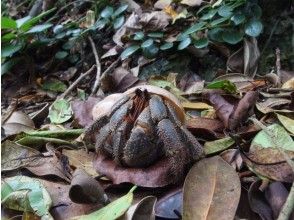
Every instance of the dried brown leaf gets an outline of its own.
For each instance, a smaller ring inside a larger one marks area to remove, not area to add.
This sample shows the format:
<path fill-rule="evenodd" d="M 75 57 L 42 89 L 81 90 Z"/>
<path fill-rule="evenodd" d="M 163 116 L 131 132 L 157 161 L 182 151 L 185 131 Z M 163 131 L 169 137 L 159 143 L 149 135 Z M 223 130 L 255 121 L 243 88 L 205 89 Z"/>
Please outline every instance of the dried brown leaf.
<path fill-rule="evenodd" d="M 184 183 L 183 206 L 183 220 L 196 219 L 202 220 L 217 219 L 223 220 L 234 219 L 235 213 L 237 209 L 241 191 L 241 187 L 239 177 L 232 167 L 228 164 L 219 156 L 204 159 L 198 162 L 192 167 L 187 176 Z"/>

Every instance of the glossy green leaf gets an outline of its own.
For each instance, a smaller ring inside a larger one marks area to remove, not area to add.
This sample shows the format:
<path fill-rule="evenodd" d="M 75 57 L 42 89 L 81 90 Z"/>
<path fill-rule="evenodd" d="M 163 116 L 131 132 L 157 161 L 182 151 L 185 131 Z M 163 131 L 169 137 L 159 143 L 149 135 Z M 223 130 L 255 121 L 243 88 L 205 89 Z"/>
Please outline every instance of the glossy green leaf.
<path fill-rule="evenodd" d="M 163 38 L 164 34 L 165 33 L 159 32 L 152 32 L 147 34 L 148 37 L 157 38 Z"/>
<path fill-rule="evenodd" d="M 182 50 L 188 47 L 191 43 L 191 38 L 190 37 L 186 37 L 185 39 L 180 42 L 178 46 L 178 50 Z"/>
<path fill-rule="evenodd" d="M 244 22 L 245 20 L 245 15 L 240 13 L 236 14 L 231 17 L 231 20 L 235 23 L 233 24 L 238 25 Z"/>
<path fill-rule="evenodd" d="M 184 30 L 183 35 L 188 35 L 194 33 L 198 31 L 206 25 L 206 22 L 200 21 L 202 22 L 197 23 L 193 25 L 185 31 Z"/>
<path fill-rule="evenodd" d="M 53 219 L 49 212 L 49 208 L 52 206 L 52 201 L 49 194 L 45 188 L 39 180 L 32 178 L 24 176 L 13 176 L 15 177 L 5 178 L 1 185 L 1 201 L 4 206 L 10 209 L 21 211 L 29 211 L 33 212 L 44 219 Z"/>
<path fill-rule="evenodd" d="M 63 99 L 59 99 L 53 103 L 49 110 L 49 114 L 48 116 L 51 122 L 52 123 L 56 124 L 60 124 L 65 122 L 69 120 L 72 116 L 72 110 L 70 104 L 67 100 Z"/>
<path fill-rule="evenodd" d="M 113 14 L 114 12 L 113 7 L 108 6 L 106 7 L 102 10 L 102 11 L 100 15 L 102 16 L 100 17 L 106 18 L 110 18 Z"/>
<path fill-rule="evenodd" d="M 150 59 L 155 57 L 157 54 L 159 50 L 158 47 L 153 44 L 151 46 L 144 48 L 143 49 L 143 54 L 145 57 Z"/>
<path fill-rule="evenodd" d="M 17 28 L 17 24 L 16 21 L 10 18 L 6 17 L 1 17 L 1 29 L 15 29 Z"/>
<path fill-rule="evenodd" d="M 115 17 L 119 15 L 125 11 L 128 7 L 128 5 L 121 5 L 120 7 L 116 9 L 113 15 Z"/>
<path fill-rule="evenodd" d="M 62 32 L 63 30 L 64 32 L 64 26 L 62 25 L 57 25 L 53 27 L 53 32 L 54 34 L 58 34 Z"/>
<path fill-rule="evenodd" d="M 72 218 L 72 220 L 98 220 L 96 219 L 103 220 L 113 220 L 117 219 L 125 213 L 131 205 L 133 200 L 133 192 L 136 188 L 136 186 L 134 186 L 126 195 L 112 202 L 103 208 L 99 210 L 87 215 L 79 216 Z"/>
<path fill-rule="evenodd" d="M 33 27 L 28 31 L 25 33 L 37 33 L 42 32 L 46 30 L 52 26 L 52 24 L 44 24 L 40 25 L 37 25 Z"/>
<path fill-rule="evenodd" d="M 259 20 L 253 19 L 251 20 L 245 24 L 245 33 L 250 36 L 255 37 L 259 36 L 263 29 L 263 25 L 262 24 Z"/>
<path fill-rule="evenodd" d="M 32 19 L 32 17 L 28 15 L 28 16 L 21 18 L 17 20 L 16 19 L 17 27 L 17 28 L 21 27 L 23 24 L 31 19 Z"/>
<path fill-rule="evenodd" d="M 232 13 L 233 8 L 227 5 L 225 5 L 221 6 L 218 10 L 218 14 L 222 17 L 229 17 L 233 14 Z"/>
<path fill-rule="evenodd" d="M 217 25 L 222 23 L 228 20 L 230 18 L 226 17 L 224 17 L 214 20 L 210 23 L 211 27 L 213 27 L 217 26 Z"/>
<path fill-rule="evenodd" d="M 109 23 L 109 20 L 107 19 L 100 19 L 102 20 L 97 20 L 94 25 L 93 28 L 96 29 L 100 30 L 104 28 L 107 23 Z"/>
<path fill-rule="evenodd" d="M 1 39 L 2 43 L 5 42 L 7 42 L 11 40 L 16 38 L 18 36 L 16 34 L 9 32 L 11 33 L 8 33 L 2 36 Z"/>
<path fill-rule="evenodd" d="M 133 45 L 129 47 L 124 50 L 121 55 L 121 59 L 123 60 L 127 58 L 133 54 L 138 50 L 140 49 L 140 46 L 136 45 Z"/>
<path fill-rule="evenodd" d="M 9 57 L 13 55 L 13 54 L 17 52 L 21 49 L 23 45 L 21 43 L 17 43 L 16 45 L 11 44 L 7 45 L 3 45 L 1 49 L 1 57 Z"/>
<path fill-rule="evenodd" d="M 32 18 L 28 20 L 19 26 L 20 29 L 25 32 L 27 31 L 41 19 L 49 14 L 55 10 L 57 9 L 55 8 L 53 8 L 40 14 L 35 17 Z"/>
<path fill-rule="evenodd" d="M 237 88 L 236 85 L 228 80 L 219 80 L 221 81 L 217 81 L 209 83 L 206 87 L 208 89 L 221 89 L 228 92 L 232 93 L 236 93 L 237 92 Z"/>
<path fill-rule="evenodd" d="M 208 31 L 208 36 L 211 40 L 219 42 L 223 42 L 222 33 L 223 35 L 224 29 L 220 28 L 215 28 Z"/>
<path fill-rule="evenodd" d="M 142 48 L 146 48 L 151 46 L 154 42 L 154 40 L 152 39 L 148 39 L 142 43 L 141 46 Z"/>
<path fill-rule="evenodd" d="M 59 51 L 55 54 L 55 58 L 58 59 L 63 59 L 68 56 L 68 52 L 64 51 Z"/>
<path fill-rule="evenodd" d="M 135 32 L 134 35 L 133 39 L 136 40 L 142 40 L 144 37 L 144 32 L 140 31 L 141 32 Z"/>
<path fill-rule="evenodd" d="M 164 44 L 160 46 L 160 50 L 167 50 L 173 47 L 173 43 L 171 42 L 168 42 L 164 43 Z"/>
<path fill-rule="evenodd" d="M 21 59 L 19 58 L 13 58 L 7 61 L 1 65 L 1 75 L 5 74 L 6 73 L 15 65 L 20 62 Z"/>
<path fill-rule="evenodd" d="M 212 9 L 214 10 L 209 10 L 208 13 L 205 14 L 199 19 L 204 20 L 210 20 L 211 19 L 216 15 L 217 11 L 218 10 Z"/>
<path fill-rule="evenodd" d="M 224 41 L 230 44 L 236 44 L 240 42 L 243 38 L 243 34 L 238 31 L 234 30 L 224 30 L 223 34 L 222 32 L 222 37 Z"/>
<path fill-rule="evenodd" d="M 206 47 L 207 47 L 209 42 L 207 38 L 202 38 L 194 41 L 194 46 L 199 49 Z"/>
<path fill-rule="evenodd" d="M 124 16 L 119 16 L 121 17 L 116 18 L 114 21 L 113 25 L 114 29 L 118 29 L 119 28 L 124 24 L 125 18 Z"/>

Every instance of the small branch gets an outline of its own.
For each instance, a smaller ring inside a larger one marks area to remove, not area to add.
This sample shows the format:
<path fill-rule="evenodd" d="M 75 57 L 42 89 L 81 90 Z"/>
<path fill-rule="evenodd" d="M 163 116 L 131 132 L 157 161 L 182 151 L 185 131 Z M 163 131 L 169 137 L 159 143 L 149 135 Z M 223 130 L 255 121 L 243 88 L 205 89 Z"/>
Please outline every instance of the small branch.
<path fill-rule="evenodd" d="M 280 72 L 281 68 L 280 53 L 280 49 L 278 48 L 276 48 L 276 71 L 279 78 L 281 81 L 281 70 Z"/>
<path fill-rule="evenodd" d="M 68 88 L 64 93 L 57 97 L 57 99 L 61 99 L 68 95 L 78 84 L 81 80 L 92 72 L 95 67 L 95 65 L 93 65 L 89 70 L 84 73 L 81 74 Z"/>
<path fill-rule="evenodd" d="M 94 42 L 91 36 L 88 36 L 88 39 L 90 43 L 95 59 L 96 67 L 97 65 L 96 77 L 92 90 L 91 94 L 95 94 L 98 89 L 98 87 L 100 83 L 101 69 L 101 65 L 97 50 Z"/>

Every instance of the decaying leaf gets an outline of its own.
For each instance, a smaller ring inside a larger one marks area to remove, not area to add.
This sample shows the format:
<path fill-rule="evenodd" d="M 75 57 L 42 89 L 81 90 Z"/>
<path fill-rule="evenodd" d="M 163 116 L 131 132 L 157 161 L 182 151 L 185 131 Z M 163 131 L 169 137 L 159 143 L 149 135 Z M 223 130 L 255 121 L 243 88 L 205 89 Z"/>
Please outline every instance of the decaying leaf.
<path fill-rule="evenodd" d="M 121 216 L 127 211 L 131 204 L 133 200 L 133 192 L 136 188 L 136 186 L 134 186 L 126 195 L 114 201 L 103 208 L 99 210 L 87 215 L 79 216 L 72 218 L 72 220 L 93 220 L 97 219 L 104 220 L 112 220 L 116 219 Z"/>
<path fill-rule="evenodd" d="M 266 220 L 273 220 L 273 214 L 271 209 L 265 198 L 263 193 L 259 188 L 262 182 L 263 181 L 259 180 L 254 182 L 253 182 L 250 187 L 248 193 L 249 202 L 251 209 L 261 217 L 261 219 Z"/>
<path fill-rule="evenodd" d="M 86 151 L 82 149 L 78 150 L 69 150 L 63 149 L 62 152 L 63 155 L 67 156 L 69 161 L 69 165 L 74 167 L 78 169 L 79 168 L 84 170 L 90 175 L 93 177 L 95 177 L 98 175 L 95 169 L 93 167 L 94 152 L 86 152 Z"/>
<path fill-rule="evenodd" d="M 157 200 L 157 198 L 153 196 L 147 196 L 139 201 L 139 202 L 131 206 L 125 214 L 122 219 L 127 220 L 138 220 L 136 219 L 145 220 L 155 220 L 155 214 L 154 207 Z"/>
<path fill-rule="evenodd" d="M 7 178 L 2 181 L 1 188 L 1 202 L 5 207 L 16 210 L 23 211 L 29 211 L 33 212 L 37 215 L 45 219 L 53 219 L 49 212 L 49 209 L 52 205 L 52 201 L 49 194 L 40 181 L 36 179 L 24 176 L 15 176 L 13 177 Z"/>
<path fill-rule="evenodd" d="M 240 151 L 237 149 L 229 149 L 224 151 L 219 155 L 236 170 L 241 170 L 241 169 L 243 166 L 243 160 L 241 156 Z"/>
<path fill-rule="evenodd" d="M 76 203 L 83 203 L 87 204 L 92 203 L 101 203 L 105 205 L 105 204 L 109 203 L 109 200 L 106 194 L 103 189 L 100 185 L 97 180 L 96 180 L 83 170 L 78 168 L 74 171 L 70 189 L 69 192 L 69 196 L 72 201 Z"/>
<path fill-rule="evenodd" d="M 122 167 L 116 164 L 111 158 L 106 158 L 103 154 L 98 154 L 94 161 L 94 167 L 99 174 L 104 174 L 108 178 L 115 184 L 125 183 L 127 182 L 135 184 L 139 186 L 148 187 L 162 187 L 170 184 L 174 182 L 175 180 L 171 178 L 170 171 L 172 165 L 167 158 L 159 161 L 153 165 L 146 168 L 128 168 Z"/>
<path fill-rule="evenodd" d="M 215 157 L 203 159 L 195 164 L 190 170 L 185 180 L 183 192 L 183 219 L 187 220 L 192 219 L 206 220 L 213 219 L 223 219 L 225 220 L 234 218 L 237 208 L 241 191 L 241 187 L 239 177 L 232 167 L 228 164 L 219 156 L 215 156 Z"/>
<path fill-rule="evenodd" d="M 52 105 L 49 110 L 49 114 L 48 116 L 51 122 L 51 123 L 60 124 L 65 122 L 69 120 L 72 116 L 72 112 L 70 104 L 67 100 L 63 99 L 62 99 L 55 101 Z"/>
<path fill-rule="evenodd" d="M 207 142 L 205 142 L 204 146 L 204 150 L 206 155 L 213 154 L 224 150 L 230 147 L 235 143 L 233 139 L 229 137 L 224 138 L 213 141 Z"/>
<path fill-rule="evenodd" d="M 143 13 L 141 17 L 139 23 L 143 26 L 144 30 L 153 31 L 161 30 L 165 28 L 170 23 L 171 19 L 171 18 L 169 15 L 162 11 L 154 11 L 150 13 Z"/>
<path fill-rule="evenodd" d="M 290 118 L 280 114 L 277 114 L 277 116 L 280 122 L 281 122 L 285 129 L 286 129 L 293 134 L 294 134 L 294 120 Z"/>

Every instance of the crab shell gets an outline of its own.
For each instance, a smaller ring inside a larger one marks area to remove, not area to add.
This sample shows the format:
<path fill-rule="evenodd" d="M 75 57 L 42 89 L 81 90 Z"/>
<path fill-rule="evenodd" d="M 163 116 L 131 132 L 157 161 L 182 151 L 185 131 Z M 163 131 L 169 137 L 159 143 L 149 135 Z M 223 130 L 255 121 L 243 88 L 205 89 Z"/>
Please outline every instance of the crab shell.
<path fill-rule="evenodd" d="M 184 124 L 185 122 L 185 113 L 183 108 L 181 104 L 177 98 L 173 94 L 162 88 L 150 85 L 141 85 L 132 88 L 123 93 L 116 93 L 108 96 L 99 102 L 94 106 L 92 110 L 92 114 L 93 120 L 96 120 L 104 115 L 108 114 L 111 110 L 112 106 L 125 95 L 130 95 L 134 93 L 138 89 L 143 90 L 147 90 L 149 93 L 158 95 L 165 99 L 169 100 L 171 105 L 173 106 L 181 123 Z"/>

